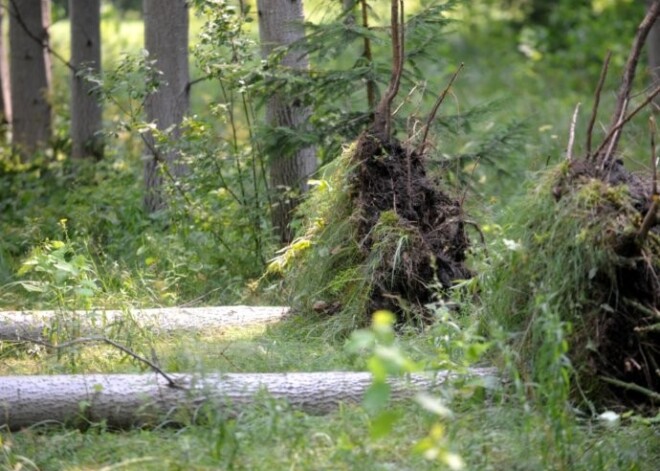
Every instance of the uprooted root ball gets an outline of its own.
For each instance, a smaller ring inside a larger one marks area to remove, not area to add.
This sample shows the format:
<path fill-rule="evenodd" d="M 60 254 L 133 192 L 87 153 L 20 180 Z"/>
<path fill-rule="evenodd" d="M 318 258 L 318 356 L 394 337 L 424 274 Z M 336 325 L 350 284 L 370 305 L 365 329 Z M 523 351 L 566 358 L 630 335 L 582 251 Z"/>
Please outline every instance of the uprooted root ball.
<path fill-rule="evenodd" d="M 518 333 L 512 336 L 520 369 L 529 380 L 537 382 L 567 354 L 574 372 L 571 387 L 575 398 L 588 400 L 603 405 L 658 405 L 660 388 L 660 237 L 653 231 L 640 239 L 639 231 L 650 204 L 650 185 L 645 185 L 616 163 L 611 168 L 598 172 L 584 162 L 566 163 L 540 178 L 540 184 L 534 188 L 511 210 L 514 216 L 513 231 L 507 235 L 509 252 L 496 265 L 488 278 L 484 302 L 485 310 L 506 330 Z M 560 345 L 563 340 L 567 340 L 565 353 Z"/>
<path fill-rule="evenodd" d="M 427 177 L 422 156 L 404 149 L 396 140 L 383 144 L 365 132 L 333 165 L 328 181 L 321 181 L 301 209 L 305 219 L 305 234 L 294 242 L 277 262 L 286 265 L 286 279 L 293 296 L 292 305 L 302 310 L 315 310 L 329 314 L 339 313 L 342 331 L 366 325 L 376 309 L 388 309 L 398 314 L 400 320 L 421 324 L 431 319 L 425 308 L 440 288 L 448 288 L 455 280 L 469 278 L 471 274 L 464 264 L 468 244 L 460 204 L 446 195 Z"/>

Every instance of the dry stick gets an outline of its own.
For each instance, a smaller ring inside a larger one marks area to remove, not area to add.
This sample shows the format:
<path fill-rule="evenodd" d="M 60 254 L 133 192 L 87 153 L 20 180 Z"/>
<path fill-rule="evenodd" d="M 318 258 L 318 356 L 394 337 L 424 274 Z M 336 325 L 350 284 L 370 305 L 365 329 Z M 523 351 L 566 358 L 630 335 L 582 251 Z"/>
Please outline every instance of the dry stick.
<path fill-rule="evenodd" d="M 625 67 L 621 85 L 617 97 L 616 107 L 613 114 L 613 118 L 608 135 L 605 141 L 612 139 L 611 146 L 611 151 L 605 156 L 604 161 L 612 153 L 616 151 L 620 135 L 613 130 L 621 127 L 618 123 L 619 118 L 625 115 L 630 93 L 632 87 L 636 72 L 637 65 L 642 48 L 649 33 L 660 13 L 660 1 L 655 1 L 649 8 L 644 18 L 638 27 L 628 59 Z M 603 149 L 605 142 L 599 147 L 599 151 Z M 597 151 L 596 156 L 600 153 Z"/>
<path fill-rule="evenodd" d="M 399 0 L 391 0 L 391 7 L 392 52 L 393 61 L 392 72 L 388 88 L 377 107 L 374 118 L 374 129 L 376 136 L 385 139 L 389 139 L 391 115 L 390 111 L 392 102 L 398 92 L 403 69 L 404 47 L 403 1 L 400 0 L 401 12 L 401 31 L 399 27 L 400 23 L 399 14 Z"/>
<path fill-rule="evenodd" d="M 655 119 L 652 114 L 649 119 L 650 133 L 651 157 L 651 162 L 653 170 L 653 178 L 652 195 L 654 196 L 658 195 L 657 186 L 657 166 L 658 164 L 656 154 L 655 136 L 656 132 L 656 126 Z"/>
<path fill-rule="evenodd" d="M 606 78 L 612 53 L 608 50 L 601 72 L 595 93 L 593 109 L 587 129 L 586 152 L 587 159 L 591 159 L 592 137 L 593 129 L 597 116 L 598 109 L 603 86 Z"/>
<path fill-rule="evenodd" d="M 443 102 L 450 89 L 458 75 L 463 68 L 465 63 L 461 63 L 457 69 L 452 76 L 448 84 L 436 101 L 432 109 L 430 114 L 424 127 L 424 132 L 420 143 L 420 147 L 416 150 L 419 154 L 423 154 L 426 146 L 426 143 L 431 124 L 434 120 L 436 116 L 438 110 L 440 106 Z"/>
<path fill-rule="evenodd" d="M 594 157 L 595 156 L 599 155 L 608 144 L 613 135 L 618 132 L 621 128 L 654 99 L 656 95 L 660 94 L 660 86 L 651 92 L 651 94 L 636 108 L 627 116 L 619 121 L 617 125 L 610 129 L 607 135 L 601 144 L 594 153 Z M 604 161 L 602 167 L 606 166 Z"/>
<path fill-rule="evenodd" d="M 37 339 L 33 339 L 27 338 L 13 343 L 24 343 L 26 342 L 44 346 L 44 347 L 57 350 L 61 350 L 78 344 L 99 342 L 108 344 L 116 348 L 141 362 L 145 363 L 153 370 L 165 378 L 169 386 L 178 389 L 187 389 L 180 385 L 170 376 L 166 373 L 157 365 L 152 361 L 136 353 L 127 347 L 106 337 L 81 337 L 70 341 L 58 344 L 57 345 Z"/>
<path fill-rule="evenodd" d="M 641 393 L 651 398 L 656 400 L 660 400 L 660 393 L 658 393 L 649 389 L 634 383 L 629 383 L 625 382 L 612 378 L 601 376 L 600 379 L 605 382 L 625 389 L 630 390 Z"/>
<path fill-rule="evenodd" d="M 578 113 L 581 105 L 579 102 L 576 106 L 573 114 L 569 132 L 569 137 L 566 154 L 566 158 L 570 163 L 572 160 L 572 152 L 574 144 L 575 132 L 576 125 Z"/>
<path fill-rule="evenodd" d="M 655 147 L 655 122 L 653 117 L 651 116 L 649 120 L 650 124 L 651 144 L 651 160 L 653 171 L 652 194 L 652 204 L 644 218 L 643 222 L 637 234 L 638 241 L 642 242 L 647 236 L 651 228 L 657 221 L 656 215 L 658 208 L 659 200 L 657 190 L 657 161 Z"/>
<path fill-rule="evenodd" d="M 375 87 L 375 83 L 373 79 L 369 78 L 366 83 L 368 104 L 369 110 L 374 110 L 376 105 Z M 364 46 L 363 55 L 369 66 L 373 66 L 373 58 L 371 48 L 371 42 L 369 37 L 365 35 L 363 39 Z M 367 31 L 369 27 L 368 18 L 368 8 L 366 0 L 361 0 L 362 21 L 362 25 Z"/>

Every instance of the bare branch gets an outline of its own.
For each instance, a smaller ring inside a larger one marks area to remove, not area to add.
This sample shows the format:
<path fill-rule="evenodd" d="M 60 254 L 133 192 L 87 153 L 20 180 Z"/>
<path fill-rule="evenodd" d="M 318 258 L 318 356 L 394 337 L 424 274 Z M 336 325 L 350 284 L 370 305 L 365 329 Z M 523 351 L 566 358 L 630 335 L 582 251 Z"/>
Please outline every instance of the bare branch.
<path fill-rule="evenodd" d="M 369 78 L 366 83 L 368 107 L 370 111 L 374 111 L 376 106 L 375 83 L 373 79 Z M 371 48 L 371 40 L 366 34 L 363 39 L 364 46 L 363 55 L 364 58 L 370 66 L 373 66 L 373 58 Z M 366 0 L 361 0 L 362 21 L 362 25 L 365 29 L 369 29 L 368 16 L 368 8 Z"/>
<path fill-rule="evenodd" d="M 592 140 L 593 127 L 594 127 L 597 116 L 598 109 L 603 86 L 606 78 L 610 61 L 612 54 L 609 50 L 604 61 L 601 71 L 597 87 L 595 93 L 594 102 L 591 117 L 587 128 L 586 145 L 586 157 L 587 159 L 591 158 Z"/>
<path fill-rule="evenodd" d="M 660 14 L 660 1 L 655 1 L 650 5 L 644 18 L 638 27 L 628 59 L 625 67 L 621 85 L 617 96 L 617 100 L 612 122 L 610 128 L 606 141 L 613 140 L 610 146 L 611 150 L 608 155 L 616 152 L 620 134 L 614 131 L 615 127 L 620 129 L 619 120 L 625 114 L 636 71 L 637 65 L 642 48 L 651 29 Z M 604 145 L 601 145 L 599 149 L 603 149 Z"/>
<path fill-rule="evenodd" d="M 374 133 L 380 138 L 384 140 L 389 139 L 390 135 L 391 113 L 391 104 L 398 92 L 403 69 L 404 55 L 404 25 L 403 20 L 404 16 L 402 0 L 391 0 L 392 62 L 392 73 L 387 91 L 382 98 L 375 111 L 374 122 Z"/>
<path fill-rule="evenodd" d="M 424 131 L 420 145 L 417 151 L 421 154 L 424 152 L 427 143 L 427 139 L 431 123 L 432 123 L 436 116 L 438 110 L 440 106 L 443 102 L 450 89 L 458 75 L 463 68 L 465 63 L 461 63 L 457 69 L 452 76 L 448 84 L 438 98 L 432 109 L 430 114 L 424 127 Z"/>
<path fill-rule="evenodd" d="M 594 156 L 598 156 L 608 144 L 614 135 L 620 131 L 622 127 L 634 117 L 640 111 L 653 101 L 653 100 L 660 92 L 660 86 L 655 88 L 645 100 L 627 116 L 625 118 L 619 119 L 618 123 L 611 129 L 601 144 L 594 153 Z M 603 159 L 603 161 L 600 167 L 605 168 L 609 157 L 611 154 L 611 149 Z"/>
<path fill-rule="evenodd" d="M 572 161 L 572 153 L 574 144 L 575 132 L 577 118 L 581 104 L 582 103 L 578 103 L 575 108 L 572 118 L 571 124 L 569 132 L 569 137 L 566 154 L 566 158 L 569 162 Z"/>
<path fill-rule="evenodd" d="M 127 347 L 106 337 L 81 337 L 76 339 L 58 344 L 53 344 L 42 340 L 26 338 L 13 343 L 30 343 L 43 346 L 55 350 L 62 350 L 78 344 L 95 343 L 105 343 L 114 347 L 143 363 L 147 365 L 153 370 L 162 376 L 167 381 L 169 386 L 178 389 L 186 389 L 177 383 L 171 376 L 166 373 L 157 365 L 152 361 L 136 353 Z"/>
<path fill-rule="evenodd" d="M 16 0 L 10 0 L 11 8 L 0 5 L 0 8 L 4 8 L 8 10 L 9 14 L 17 20 L 17 22 L 23 31 L 33 40 L 42 46 L 50 54 L 57 59 L 73 72 L 74 74 L 78 72 L 78 69 L 53 49 L 52 49 L 48 40 L 48 35 L 42 38 L 29 29 L 23 18 L 20 14 L 18 7 L 16 4 Z"/>

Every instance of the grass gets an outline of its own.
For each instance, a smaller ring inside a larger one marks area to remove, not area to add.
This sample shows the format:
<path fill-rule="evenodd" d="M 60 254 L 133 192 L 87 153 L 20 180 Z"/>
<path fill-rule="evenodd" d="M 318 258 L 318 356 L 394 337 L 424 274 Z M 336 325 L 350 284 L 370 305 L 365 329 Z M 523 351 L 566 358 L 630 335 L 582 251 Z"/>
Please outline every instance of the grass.
<path fill-rule="evenodd" d="M 438 462 L 426 459 L 414 448 L 439 422 L 444 428 L 443 441 L 466 462 L 466 470 L 655 470 L 660 459 L 660 421 L 623 413 L 616 424 L 568 407 L 561 394 L 542 406 L 514 387 L 496 391 L 488 397 L 458 387 L 442 398 L 454 415 L 443 420 L 413 402 L 390 408 L 399 419 L 390 432 L 377 439 L 372 433 L 378 416 L 363 406 L 343 407 L 327 417 L 307 416 L 265 397 L 233 419 L 209 409 L 199 421 L 177 428 L 113 431 L 98 423 L 83 431 L 54 426 L 40 426 L 13 433 L 0 431 L 0 469 L 83 470 L 327 469 L 402 470 L 442 469 Z M 14 289 L 15 273 L 23 260 L 46 239 L 64 239 L 58 221 L 68 217 L 73 254 L 83 254 L 93 267 L 92 277 L 104 288 L 93 300 L 115 306 L 175 304 L 190 301 L 198 303 L 234 303 L 246 295 L 246 279 L 227 270 L 225 255 L 206 241 L 190 237 L 187 245 L 177 242 L 175 230 L 164 233 L 140 211 L 140 146 L 123 135 L 111 145 L 108 162 L 93 170 L 90 180 L 61 179 L 61 167 L 12 181 L 12 194 L 22 195 L 2 221 L 3 239 L 0 243 L 0 305 L 15 307 L 53 307 L 63 300 Z M 510 255 L 503 239 L 514 240 L 508 231 L 515 218 L 502 210 L 521 192 L 519 183 L 530 171 L 541 169 L 562 159 L 571 114 L 578 101 L 586 111 L 597 76 L 598 66 L 561 68 L 550 54 L 535 62 L 519 52 L 517 35 L 498 23 L 480 24 L 474 18 L 491 18 L 487 15 L 468 15 L 469 23 L 454 25 L 455 32 L 438 40 L 436 62 L 426 71 L 428 90 L 442 90 L 448 72 L 464 61 L 467 67 L 441 110 L 440 121 L 465 114 L 471 107 L 498 100 L 498 104 L 464 127 L 439 125 L 440 140 L 432 159 L 446 168 L 445 156 L 475 150 L 482 136 L 515 118 L 526 122 L 522 142 L 497 159 L 507 175 L 479 162 L 468 169 L 473 185 L 466 204 L 480 216 L 491 252 Z M 324 325 L 311 318 L 287 320 L 281 324 L 158 338 L 145 331 L 128 331 L 122 341 L 138 352 L 151 357 L 152 350 L 167 371 L 284 372 L 288 371 L 367 370 L 372 352 L 355 353 L 329 333 L 347 325 L 330 316 Z M 144 366 L 104 346 L 87 346 L 57 355 L 44 350 L 0 344 L 0 375 L 144 371 Z M 402 332 L 397 341 L 406 357 L 430 368 L 449 362 L 451 355 L 462 355 L 477 318 L 469 302 L 465 319 L 445 319 L 427 331 Z M 117 22 L 109 15 L 104 21 L 104 60 L 110 66 L 124 50 L 136 50 L 142 41 L 139 21 Z M 624 153 L 628 163 L 644 161 L 645 126 L 630 127 Z M 199 113 L 218 100 L 214 83 L 196 84 L 192 109 Z M 50 30 L 57 51 L 66 51 L 68 25 L 61 21 Z M 66 68 L 56 63 L 57 100 L 67 101 Z M 606 86 L 601 117 L 607 115 L 618 78 L 614 69 Z M 607 41 L 582 47 L 598 56 Z M 311 2 L 309 10 L 322 16 L 323 4 Z M 561 349 L 546 352 L 553 361 L 565 353 Z M 109 123 L 117 116 L 111 107 L 104 116 Z M 189 226 L 177 220 L 176 230 L 189 231 Z M 476 255 L 474 266 L 490 266 Z M 238 235 L 235 250 L 245 250 Z M 231 228 L 231 218 L 221 221 L 223 227 Z M 578 133 L 588 116 L 583 110 Z M 626 41 L 604 28 L 619 43 Z M 524 219 L 526 209 L 513 215 Z M 193 32 L 199 27 L 199 20 L 193 20 Z"/>

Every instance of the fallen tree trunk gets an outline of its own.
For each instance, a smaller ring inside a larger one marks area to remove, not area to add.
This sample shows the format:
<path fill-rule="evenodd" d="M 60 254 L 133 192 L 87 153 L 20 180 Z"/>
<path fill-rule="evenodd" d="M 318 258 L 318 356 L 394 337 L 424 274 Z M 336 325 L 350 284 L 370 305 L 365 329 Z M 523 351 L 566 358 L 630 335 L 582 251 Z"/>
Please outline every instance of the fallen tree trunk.
<path fill-rule="evenodd" d="M 148 328 L 157 333 L 177 331 L 199 331 L 271 322 L 281 320 L 290 310 L 286 307 L 227 306 L 223 307 L 139 309 L 127 311 L 111 310 L 61 312 L 57 311 L 38 311 L 30 312 L 10 311 L 0 312 L 0 340 L 42 339 L 51 331 L 57 329 L 64 330 L 82 335 L 101 333 L 107 329 L 124 324 L 130 326 L 135 325 L 141 328 Z"/>
<path fill-rule="evenodd" d="M 0 429 L 4 427 L 14 430 L 39 424 L 65 423 L 71 426 L 84 426 L 103 421 L 109 426 L 120 428 L 171 423 L 176 424 L 184 417 L 192 418 L 202 405 L 209 405 L 221 413 L 235 416 L 246 406 L 253 403 L 265 392 L 275 399 L 286 400 L 295 408 L 314 415 L 326 414 L 336 409 L 339 404 L 354 404 L 360 402 L 366 390 L 372 384 L 372 374 L 360 372 L 321 372 L 313 373 L 217 374 L 202 376 L 185 374 L 171 375 L 178 387 L 171 386 L 160 374 L 114 374 L 19 376 L 0 377 Z M 459 377 L 456 373 L 441 372 L 436 374 L 414 374 L 409 379 L 390 379 L 392 401 L 401 401 L 420 391 L 438 389 L 449 379 Z M 496 374 L 493 368 L 478 368 L 469 370 L 468 376 L 485 378 Z"/>

